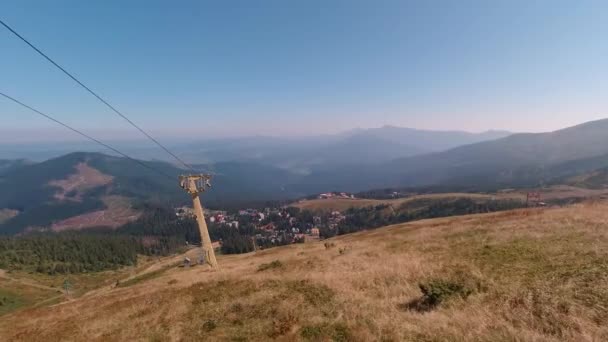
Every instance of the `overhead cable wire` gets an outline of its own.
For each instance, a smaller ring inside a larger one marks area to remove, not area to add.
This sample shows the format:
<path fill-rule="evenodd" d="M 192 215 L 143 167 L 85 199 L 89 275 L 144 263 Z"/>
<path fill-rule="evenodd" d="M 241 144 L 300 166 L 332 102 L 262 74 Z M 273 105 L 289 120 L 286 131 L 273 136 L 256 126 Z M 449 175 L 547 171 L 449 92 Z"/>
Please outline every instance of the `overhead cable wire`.
<path fill-rule="evenodd" d="M 173 176 L 171 176 L 164 172 L 130 156 L 107 144 L 89 135 L 62 122 L 57 119 L 34 108 L 4 93 L 0 92 L 0 95 L 11 101 L 40 115 L 82 136 L 101 145 L 102 146 L 144 167 L 160 174 L 172 180 L 176 178 Z"/>
<path fill-rule="evenodd" d="M 125 115 L 114 107 L 107 101 L 79 80 L 64 68 L 57 63 L 16 31 L 3 21 L 0 18 L 0 24 L 1 24 L 17 37 L 24 42 L 57 68 L 91 94 L 113 111 L 115 113 L 121 117 L 161 148 L 188 169 L 194 171 L 194 169 L 157 140 L 136 124 Z"/>

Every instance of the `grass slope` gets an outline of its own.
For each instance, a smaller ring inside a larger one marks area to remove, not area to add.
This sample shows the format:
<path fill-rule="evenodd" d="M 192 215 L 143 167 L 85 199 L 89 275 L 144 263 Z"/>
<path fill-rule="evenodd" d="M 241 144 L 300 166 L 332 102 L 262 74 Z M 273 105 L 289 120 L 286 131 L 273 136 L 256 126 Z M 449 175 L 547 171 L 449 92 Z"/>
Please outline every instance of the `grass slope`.
<path fill-rule="evenodd" d="M 513 199 L 518 200 L 525 199 L 524 195 L 518 193 L 502 194 L 493 194 L 493 195 L 473 193 L 439 193 L 437 194 L 429 194 L 417 195 L 404 198 L 383 200 L 375 199 L 348 199 L 340 198 L 322 199 L 302 200 L 291 205 L 299 208 L 303 210 L 309 210 L 314 212 L 345 211 L 350 208 L 361 208 L 380 205 L 389 205 L 395 210 L 406 207 L 420 202 L 427 201 L 431 202 L 434 200 L 448 200 L 464 198 L 483 201 L 490 200 L 494 198 L 499 199 Z"/>
<path fill-rule="evenodd" d="M 563 208 L 523 210 L 418 221 L 340 237 L 323 242 L 294 245 L 249 254 L 219 257 L 221 271 L 210 272 L 201 267 L 169 269 L 127 287 L 100 290 L 72 301 L 49 307 L 28 309 L 1 317 L 0 322 L 0 339 L 5 340 L 99 340 L 265 341 L 272 339 L 287 341 L 309 340 L 360 341 L 599 341 L 608 339 L 608 328 L 604 323 L 608 317 L 608 210 L 608 203 L 586 203 Z"/>

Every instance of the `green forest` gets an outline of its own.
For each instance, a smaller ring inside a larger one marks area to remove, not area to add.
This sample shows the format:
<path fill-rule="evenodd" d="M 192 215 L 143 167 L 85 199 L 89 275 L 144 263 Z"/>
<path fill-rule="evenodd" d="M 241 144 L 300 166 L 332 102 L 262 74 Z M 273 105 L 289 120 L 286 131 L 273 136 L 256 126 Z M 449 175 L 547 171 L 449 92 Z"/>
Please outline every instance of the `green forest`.
<path fill-rule="evenodd" d="M 467 198 L 458 198 L 460 199 L 428 200 L 424 199 L 408 203 L 406 208 L 400 208 L 396 211 L 390 209 L 388 205 L 371 206 L 362 208 L 352 208 L 346 211 L 346 219 L 333 229 L 325 228 L 321 229 L 320 233 L 322 237 L 327 238 L 337 235 L 342 235 L 368 229 L 372 229 L 382 227 L 388 225 L 408 222 L 417 220 L 433 218 L 482 213 L 486 213 L 519 208 L 526 206 L 524 202 L 511 200 L 495 200 L 480 202 Z"/>
<path fill-rule="evenodd" d="M 44 273 L 53 274 L 92 272 L 111 269 L 137 264 L 137 254 L 150 255 L 167 255 L 178 251 L 186 246 L 186 242 L 199 243 L 197 224 L 192 220 L 178 220 L 170 208 L 147 206 L 144 210 L 144 215 L 136 221 L 114 230 L 106 228 L 95 228 L 84 231 L 72 231 L 56 233 L 35 233 L 18 236 L 6 236 L 0 238 L 0 268 L 9 270 L 22 269 Z"/>
<path fill-rule="evenodd" d="M 138 249 L 133 247 L 137 242 L 132 238 L 125 236 L 115 236 L 92 234 L 70 233 L 62 233 L 58 234 L 34 234 L 21 237 L 8 237 L 0 238 L 0 269 L 17 270 L 24 269 L 43 273 L 54 274 L 92 272 L 118 268 L 118 267 L 136 264 Z"/>
<path fill-rule="evenodd" d="M 114 230 L 106 228 L 93 228 L 82 231 L 35 233 L 18 236 L 8 236 L 0 237 L 0 268 L 10 270 L 24 270 L 50 274 L 58 274 L 92 272 L 113 269 L 137 264 L 137 254 L 148 255 L 167 255 L 181 251 L 189 246 L 201 244 L 197 223 L 193 218 L 177 218 L 172 208 L 150 205 L 143 205 L 144 214 L 137 220 Z M 240 229 L 225 229 L 225 227 L 210 225 L 210 234 L 213 240 L 223 240 L 221 252 L 225 254 L 244 253 L 252 251 L 254 230 L 246 224 Z"/>

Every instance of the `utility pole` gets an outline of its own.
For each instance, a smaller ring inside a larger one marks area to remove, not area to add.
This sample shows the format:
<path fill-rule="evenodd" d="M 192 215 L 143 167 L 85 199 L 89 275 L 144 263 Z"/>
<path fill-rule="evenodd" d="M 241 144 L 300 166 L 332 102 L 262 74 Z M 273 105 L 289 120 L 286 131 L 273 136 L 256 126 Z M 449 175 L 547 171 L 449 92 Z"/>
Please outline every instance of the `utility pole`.
<path fill-rule="evenodd" d="M 203 253 L 205 257 L 205 261 L 214 269 L 218 269 L 218 266 L 208 230 L 199 196 L 199 193 L 203 192 L 211 186 L 210 183 L 211 175 L 205 174 L 198 174 L 196 175 L 182 175 L 179 177 L 180 185 L 183 189 L 191 195 L 193 200 L 193 208 L 199 228 Z"/>

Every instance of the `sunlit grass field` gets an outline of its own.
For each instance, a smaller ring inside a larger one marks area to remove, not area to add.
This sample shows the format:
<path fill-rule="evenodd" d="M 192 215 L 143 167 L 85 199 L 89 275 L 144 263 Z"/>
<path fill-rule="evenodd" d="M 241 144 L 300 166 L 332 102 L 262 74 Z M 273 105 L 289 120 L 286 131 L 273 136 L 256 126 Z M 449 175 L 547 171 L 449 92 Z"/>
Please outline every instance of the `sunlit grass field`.
<path fill-rule="evenodd" d="M 427 220 L 392 226 L 313 243 L 294 245 L 237 256 L 219 256 L 221 270 L 213 272 L 201 266 L 186 268 L 170 267 L 180 256 L 148 269 L 132 282 L 116 287 L 108 285 L 65 303 L 21 310 L 0 317 L 0 340 L 172 341 L 266 341 L 270 339 L 291 341 L 608 341 L 608 328 L 605 323 L 608 316 L 608 204 L 595 202 L 550 209 L 523 209 L 505 212 Z"/>

